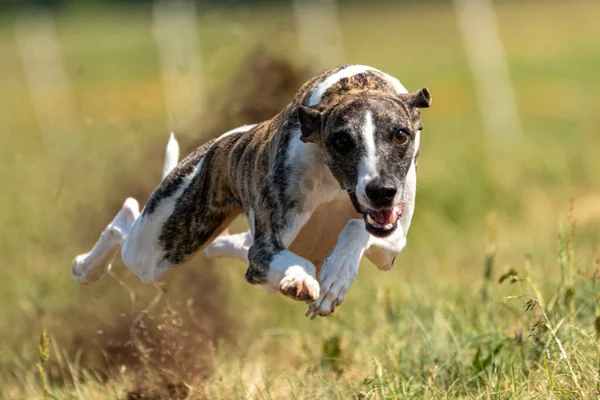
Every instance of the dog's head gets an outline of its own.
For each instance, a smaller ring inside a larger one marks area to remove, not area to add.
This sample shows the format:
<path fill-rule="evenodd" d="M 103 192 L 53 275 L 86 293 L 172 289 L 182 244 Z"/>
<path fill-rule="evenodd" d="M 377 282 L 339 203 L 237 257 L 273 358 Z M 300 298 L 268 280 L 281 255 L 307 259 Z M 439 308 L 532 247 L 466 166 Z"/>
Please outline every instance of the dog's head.
<path fill-rule="evenodd" d="M 396 95 L 382 92 L 367 92 L 345 95 L 336 104 L 322 111 L 310 107 L 300 106 L 298 112 L 303 141 L 315 143 L 322 148 L 326 164 L 343 189 L 348 192 L 358 212 L 362 214 L 369 232 L 378 236 L 387 236 L 394 231 L 403 212 L 403 204 L 407 201 L 414 201 L 414 185 L 407 185 L 407 177 L 418 148 L 418 133 L 422 128 L 418 108 L 430 107 L 431 97 L 428 89 L 424 88 L 416 92 Z"/>

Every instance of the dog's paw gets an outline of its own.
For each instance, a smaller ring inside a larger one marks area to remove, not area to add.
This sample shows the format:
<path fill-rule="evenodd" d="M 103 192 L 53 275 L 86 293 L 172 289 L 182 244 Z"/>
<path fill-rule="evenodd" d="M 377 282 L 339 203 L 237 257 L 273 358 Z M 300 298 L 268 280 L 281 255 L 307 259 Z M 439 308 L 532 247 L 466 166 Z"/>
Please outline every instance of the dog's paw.
<path fill-rule="evenodd" d="M 139 215 L 139 204 L 134 198 L 127 198 L 124 203 L 122 208 L 112 221 L 104 230 L 101 234 L 98 240 L 90 252 L 79 255 L 73 260 L 72 276 L 79 284 L 86 285 L 94 282 L 100 279 L 106 272 L 110 270 L 112 260 L 125 236 L 127 235 L 135 221 Z"/>
<path fill-rule="evenodd" d="M 288 270 L 279 284 L 279 291 L 286 296 L 298 301 L 314 301 L 319 298 L 320 287 L 318 281 L 299 267 L 293 267 Z"/>
<path fill-rule="evenodd" d="M 72 274 L 73 279 L 77 281 L 80 285 L 87 285 L 97 281 L 111 268 L 110 260 L 112 256 L 103 262 L 100 262 L 96 265 L 90 265 L 88 253 L 77 256 L 73 261 Z"/>
<path fill-rule="evenodd" d="M 358 261 L 351 258 L 346 259 L 342 257 L 329 256 L 326 260 L 323 266 L 319 277 L 321 292 L 318 299 L 309 304 L 309 308 L 306 315 L 313 319 L 317 316 L 326 316 L 334 312 L 336 307 L 340 305 L 345 300 L 347 293 L 355 279 L 358 272 Z"/>

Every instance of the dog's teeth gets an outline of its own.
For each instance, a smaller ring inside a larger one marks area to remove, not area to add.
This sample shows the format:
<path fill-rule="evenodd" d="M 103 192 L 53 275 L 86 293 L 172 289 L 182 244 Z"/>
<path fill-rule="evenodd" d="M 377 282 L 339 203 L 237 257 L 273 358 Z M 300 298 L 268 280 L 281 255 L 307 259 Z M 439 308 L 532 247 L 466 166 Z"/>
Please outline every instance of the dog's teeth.
<path fill-rule="evenodd" d="M 367 214 L 367 222 L 372 225 L 376 225 L 377 224 L 370 215 Z"/>

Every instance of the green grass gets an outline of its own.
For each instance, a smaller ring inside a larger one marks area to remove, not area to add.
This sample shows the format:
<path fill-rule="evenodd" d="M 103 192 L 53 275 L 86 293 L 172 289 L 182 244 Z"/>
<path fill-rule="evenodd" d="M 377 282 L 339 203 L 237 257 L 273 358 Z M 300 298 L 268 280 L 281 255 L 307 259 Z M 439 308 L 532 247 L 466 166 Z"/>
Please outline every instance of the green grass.
<path fill-rule="evenodd" d="M 417 208 L 407 246 L 391 272 L 381 272 L 365 261 L 345 303 L 330 317 L 310 321 L 303 316 L 306 306 L 248 285 L 243 278 L 245 266 L 238 262 L 200 260 L 167 282 L 167 293 L 157 297 L 154 287 L 141 285 L 116 261 L 113 274 L 88 287 L 78 287 L 69 275 L 72 257 L 88 249 L 127 195 L 143 200 L 159 180 L 162 150 L 167 136 L 163 95 L 148 9 L 64 9 L 56 19 L 79 121 L 75 129 L 40 132 L 14 39 L 12 15 L 0 15 L 0 181 L 0 374 L 0 398 L 44 398 L 43 370 L 48 398 L 126 398 L 127 392 L 151 396 L 173 384 L 185 384 L 190 397 L 209 398 L 597 398 L 599 389 L 598 304 L 598 247 L 600 243 L 600 172 L 598 161 L 600 114 L 600 28 L 597 22 L 600 4 L 590 1 L 572 3 L 550 2 L 497 2 L 496 9 L 526 137 L 520 143 L 504 137 L 492 146 L 486 143 L 470 76 L 451 6 L 442 3 L 365 6 L 350 3 L 341 9 L 345 62 L 373 65 L 400 78 L 409 89 L 428 86 L 434 97 L 433 108 L 423 111 L 425 129 L 422 137 Z M 257 45 L 304 68 L 293 34 L 293 19 L 288 8 L 216 8 L 199 10 L 205 94 L 228 103 L 238 92 L 221 90 L 237 72 L 249 49 Z M 199 124 L 178 134 L 184 146 L 229 125 L 210 110 L 199 110 Z M 42 363 L 38 346 L 43 329 L 48 330 L 50 359 Z M 130 327 L 138 316 L 144 323 L 131 337 Z M 144 314 L 154 298 L 158 303 Z"/>

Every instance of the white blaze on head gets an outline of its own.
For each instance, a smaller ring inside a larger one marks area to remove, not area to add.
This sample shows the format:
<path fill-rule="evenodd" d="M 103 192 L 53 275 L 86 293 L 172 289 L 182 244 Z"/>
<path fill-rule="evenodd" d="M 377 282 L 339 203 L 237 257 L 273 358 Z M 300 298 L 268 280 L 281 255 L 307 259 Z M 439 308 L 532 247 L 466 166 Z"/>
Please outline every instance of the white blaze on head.
<path fill-rule="evenodd" d="M 371 67 L 366 66 L 362 65 L 351 65 L 340 70 L 327 78 L 316 87 L 312 92 L 307 105 L 312 106 L 318 105 L 321 101 L 326 91 L 331 87 L 343 79 L 369 71 L 378 71 Z"/>
<path fill-rule="evenodd" d="M 375 140 L 375 128 L 372 115 L 370 111 L 366 111 L 365 120 L 361 132 L 361 138 L 364 145 L 365 154 L 360 161 L 358 175 L 356 191 L 357 197 L 362 204 L 368 204 L 368 198 L 366 194 L 366 186 L 374 179 L 378 176 Z"/>

